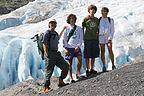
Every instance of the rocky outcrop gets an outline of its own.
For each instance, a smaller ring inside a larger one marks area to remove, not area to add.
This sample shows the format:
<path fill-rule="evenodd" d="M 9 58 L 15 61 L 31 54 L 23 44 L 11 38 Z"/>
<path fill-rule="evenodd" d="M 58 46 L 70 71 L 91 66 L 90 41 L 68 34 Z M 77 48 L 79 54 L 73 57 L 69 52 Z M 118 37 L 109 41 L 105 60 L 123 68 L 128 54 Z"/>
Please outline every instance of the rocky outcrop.
<path fill-rule="evenodd" d="M 12 11 L 16 10 L 16 9 L 25 5 L 31 1 L 35 1 L 33 0 L 3 0 L 1 1 L 0 2 L 0 15 L 10 13 Z"/>
<path fill-rule="evenodd" d="M 0 15 L 10 13 L 10 12 L 15 10 L 20 7 L 4 7 L 0 6 Z"/>

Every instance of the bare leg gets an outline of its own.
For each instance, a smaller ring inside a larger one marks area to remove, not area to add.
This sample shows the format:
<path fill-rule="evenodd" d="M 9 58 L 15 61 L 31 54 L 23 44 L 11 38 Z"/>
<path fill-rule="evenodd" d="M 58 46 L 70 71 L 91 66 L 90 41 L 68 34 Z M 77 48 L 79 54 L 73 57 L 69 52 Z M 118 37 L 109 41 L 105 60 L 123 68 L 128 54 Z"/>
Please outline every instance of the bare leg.
<path fill-rule="evenodd" d="M 100 44 L 101 50 L 101 58 L 103 66 L 104 68 L 105 66 L 105 44 Z"/>
<path fill-rule="evenodd" d="M 90 62 L 91 66 L 90 64 L 90 69 L 93 69 L 94 64 L 95 60 L 95 58 L 91 58 L 91 64 Z"/>
<path fill-rule="evenodd" d="M 112 49 L 112 43 L 108 43 L 107 45 L 109 52 L 111 61 L 113 66 L 114 66 L 114 55 Z"/>
<path fill-rule="evenodd" d="M 72 60 L 74 59 L 72 59 L 68 61 L 69 67 L 69 75 L 71 79 L 72 77 Z"/>
<path fill-rule="evenodd" d="M 86 62 L 86 72 L 89 68 L 89 58 L 85 58 Z"/>
<path fill-rule="evenodd" d="M 82 64 L 82 56 L 78 56 L 77 58 L 78 58 L 77 71 L 77 75 L 79 75 Z"/>

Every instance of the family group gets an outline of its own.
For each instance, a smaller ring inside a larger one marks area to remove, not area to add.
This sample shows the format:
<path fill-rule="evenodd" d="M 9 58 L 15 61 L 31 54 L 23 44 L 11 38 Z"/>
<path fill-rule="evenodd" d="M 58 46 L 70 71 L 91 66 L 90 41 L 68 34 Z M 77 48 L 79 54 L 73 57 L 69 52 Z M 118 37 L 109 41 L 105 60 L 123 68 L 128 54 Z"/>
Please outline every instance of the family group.
<path fill-rule="evenodd" d="M 80 79 L 80 72 L 82 64 L 82 53 L 81 46 L 84 41 L 84 55 L 86 67 L 86 76 L 90 76 L 91 74 L 95 74 L 98 72 L 97 71 L 93 69 L 94 64 L 95 62 L 95 58 L 101 56 L 103 67 L 102 71 L 106 73 L 107 70 L 105 66 L 105 46 L 107 46 L 112 64 L 112 70 L 116 69 L 115 65 L 114 64 L 114 56 L 112 48 L 112 43 L 114 32 L 114 20 L 111 18 L 107 16 L 109 11 L 110 10 L 106 7 L 102 7 L 101 12 L 102 16 L 98 19 L 98 18 L 94 16 L 97 11 L 97 7 L 94 5 L 90 5 L 89 7 L 88 5 L 88 10 L 89 14 L 83 19 L 82 23 L 82 27 L 76 25 L 76 22 L 77 18 L 75 14 L 69 14 L 66 21 L 68 24 L 68 26 L 64 26 L 59 35 L 55 30 L 57 23 L 55 19 L 50 20 L 48 24 L 49 29 L 44 33 L 42 42 L 43 44 L 44 53 L 45 57 L 45 68 L 44 87 L 43 85 L 44 92 L 49 92 L 47 91 L 51 90 L 50 85 L 50 79 L 52 75 L 55 65 L 61 69 L 61 73 L 60 77 L 57 78 L 57 83 L 59 87 L 67 85 L 63 80 L 67 75 L 69 72 L 70 82 L 70 83 L 74 83 L 75 81 L 72 76 L 72 68 L 73 58 L 77 56 L 78 61 L 77 68 L 76 78 Z M 65 58 L 62 57 L 60 52 L 58 50 L 58 46 L 59 40 L 63 35 L 63 45 L 65 49 Z M 67 60 L 69 61 L 67 63 L 66 59 Z M 89 69 L 89 65 L 90 63 L 90 67 Z"/>

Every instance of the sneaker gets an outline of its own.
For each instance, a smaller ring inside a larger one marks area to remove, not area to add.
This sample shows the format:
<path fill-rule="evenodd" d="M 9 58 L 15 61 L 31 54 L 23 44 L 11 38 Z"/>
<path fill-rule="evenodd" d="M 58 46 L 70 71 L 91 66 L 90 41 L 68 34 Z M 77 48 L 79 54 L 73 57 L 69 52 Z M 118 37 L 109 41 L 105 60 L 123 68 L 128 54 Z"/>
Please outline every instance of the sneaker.
<path fill-rule="evenodd" d="M 103 72 L 106 72 L 106 67 L 103 67 Z"/>
<path fill-rule="evenodd" d="M 70 82 L 71 83 L 75 83 L 75 79 L 74 81 L 71 77 Z"/>
<path fill-rule="evenodd" d="M 90 76 L 91 75 L 89 71 L 87 69 L 86 71 L 86 76 Z"/>
<path fill-rule="evenodd" d="M 77 80 L 81 80 L 83 78 L 81 76 L 76 74 L 76 78 Z"/>
<path fill-rule="evenodd" d="M 90 74 L 96 74 L 98 72 L 92 69 L 90 70 Z"/>
<path fill-rule="evenodd" d="M 116 69 L 115 65 L 113 65 L 112 68 L 112 70 Z"/>
<path fill-rule="evenodd" d="M 79 79 L 80 76 L 76 74 L 76 79 L 80 80 Z"/>

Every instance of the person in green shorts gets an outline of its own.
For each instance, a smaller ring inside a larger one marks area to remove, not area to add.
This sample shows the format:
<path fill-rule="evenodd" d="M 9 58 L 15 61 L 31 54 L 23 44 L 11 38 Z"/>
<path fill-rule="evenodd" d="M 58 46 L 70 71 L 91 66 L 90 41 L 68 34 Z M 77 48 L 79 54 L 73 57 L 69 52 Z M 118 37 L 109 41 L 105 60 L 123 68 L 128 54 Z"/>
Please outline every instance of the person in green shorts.
<path fill-rule="evenodd" d="M 99 35 L 98 31 L 100 30 L 98 29 L 99 23 L 99 19 L 96 17 L 94 17 L 95 12 L 96 14 L 97 8 L 95 5 L 91 5 L 87 7 L 89 8 L 88 9 L 89 15 L 83 19 L 82 23 L 84 40 L 84 55 L 86 66 L 86 76 L 88 76 L 92 74 L 96 74 L 98 72 L 93 69 L 93 68 L 95 60 L 95 58 L 99 57 L 100 50 L 99 49 L 99 40 L 98 42 L 99 38 L 98 40 Z M 90 66 L 90 71 L 89 68 L 89 62 L 91 59 Z"/>

